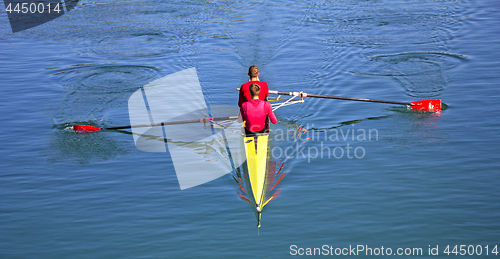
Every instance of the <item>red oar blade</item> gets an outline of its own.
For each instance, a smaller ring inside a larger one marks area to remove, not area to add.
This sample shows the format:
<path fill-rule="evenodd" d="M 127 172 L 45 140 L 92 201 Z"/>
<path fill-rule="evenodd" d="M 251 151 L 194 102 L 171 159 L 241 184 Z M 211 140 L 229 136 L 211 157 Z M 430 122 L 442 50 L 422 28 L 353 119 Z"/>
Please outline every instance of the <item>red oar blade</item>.
<path fill-rule="evenodd" d="M 413 110 L 428 112 L 434 112 L 441 111 L 441 100 L 439 99 L 434 99 L 430 100 L 426 100 L 416 101 L 411 103 L 412 106 L 411 106 Z"/>
<path fill-rule="evenodd" d="M 84 125 L 73 125 L 73 129 L 74 131 L 85 132 L 96 132 L 100 130 L 101 129 L 100 127 Z"/>

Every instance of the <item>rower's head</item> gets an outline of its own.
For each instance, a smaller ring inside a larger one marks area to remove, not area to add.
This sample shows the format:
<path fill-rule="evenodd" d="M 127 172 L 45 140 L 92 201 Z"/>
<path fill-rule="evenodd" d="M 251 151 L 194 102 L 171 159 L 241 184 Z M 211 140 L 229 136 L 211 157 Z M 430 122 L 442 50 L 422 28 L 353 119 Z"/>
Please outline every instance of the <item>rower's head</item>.
<path fill-rule="evenodd" d="M 258 79 L 259 74 L 259 70 L 257 66 L 255 65 L 253 65 L 249 67 L 249 71 L 248 74 L 251 80 L 252 79 Z"/>
<path fill-rule="evenodd" d="M 249 88 L 252 98 L 253 99 L 257 99 L 259 98 L 260 90 L 260 86 L 258 84 L 254 83 L 250 85 Z"/>

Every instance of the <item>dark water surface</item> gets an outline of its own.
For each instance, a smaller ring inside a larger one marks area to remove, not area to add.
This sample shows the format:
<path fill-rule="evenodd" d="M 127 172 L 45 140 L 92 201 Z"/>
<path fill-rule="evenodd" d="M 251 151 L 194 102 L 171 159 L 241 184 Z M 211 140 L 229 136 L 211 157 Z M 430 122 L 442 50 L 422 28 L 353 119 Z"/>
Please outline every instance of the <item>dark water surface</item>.
<path fill-rule="evenodd" d="M 500 96 L 500 4 L 495 0 L 466 1 L 88 1 L 84 0 L 74 10 L 47 24 L 12 34 L 5 11 L 0 12 L 0 86 L 1 133 L 0 138 L 0 258 L 279 258 L 291 256 L 290 246 L 315 248 L 327 245 L 336 248 L 363 245 L 373 248 L 423 248 L 423 257 L 429 256 L 428 248 L 439 246 L 439 255 L 445 256 L 446 245 L 481 245 L 483 255 L 500 245 L 500 106 L 497 101 Z M 305 103 L 278 109 L 279 129 L 307 128 L 309 140 L 302 145 L 304 153 L 286 161 L 285 169 L 290 171 L 280 184 L 282 194 L 265 208 L 259 234 L 253 209 L 237 197 L 239 188 L 229 175 L 191 189 L 180 191 L 170 156 L 164 153 L 145 153 L 136 148 L 131 135 L 110 131 L 93 134 L 77 134 L 64 129 L 71 124 L 83 122 L 101 126 L 129 124 L 127 101 L 131 94 L 154 79 L 195 66 L 208 104 L 236 105 L 237 87 L 247 80 L 247 67 L 253 64 L 260 66 L 262 80 L 267 81 L 271 89 L 399 101 L 441 98 L 447 107 L 440 113 L 422 114 L 393 105 L 334 100 L 307 99 Z M 371 131 L 373 136 L 364 138 L 361 133 Z M 349 132 L 355 137 L 341 137 Z"/>

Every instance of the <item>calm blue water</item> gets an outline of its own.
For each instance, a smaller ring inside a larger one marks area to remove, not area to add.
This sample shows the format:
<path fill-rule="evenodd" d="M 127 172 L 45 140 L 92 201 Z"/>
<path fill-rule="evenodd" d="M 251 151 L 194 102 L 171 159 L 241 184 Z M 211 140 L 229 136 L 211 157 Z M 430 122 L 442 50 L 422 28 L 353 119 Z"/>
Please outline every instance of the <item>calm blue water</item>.
<path fill-rule="evenodd" d="M 423 248 L 423 257 L 428 256 L 428 248 L 439 246 L 439 255 L 446 257 L 444 250 L 447 245 L 482 245 L 484 254 L 500 243 L 500 148 L 500 106 L 497 101 L 500 96 L 500 4 L 495 0 L 464 1 L 102 1 L 83 0 L 73 11 L 49 23 L 13 35 L 5 11 L 0 11 L 0 113 L 0 258 L 280 258 L 291 256 L 290 245 L 304 248 L 328 245 L 336 248 L 363 245 L 373 248 Z M 287 160 L 283 170 L 290 170 L 280 184 L 281 194 L 263 210 L 262 225 L 258 233 L 254 210 L 237 196 L 239 188 L 229 175 L 197 187 L 180 191 L 170 156 L 163 153 L 148 153 L 137 150 L 130 134 L 103 132 L 95 134 L 77 134 L 64 129 L 69 125 L 83 122 L 102 126 L 129 125 L 127 101 L 132 93 L 154 79 L 195 66 L 208 104 L 237 105 L 237 87 L 247 80 L 247 67 L 253 64 L 260 66 L 262 80 L 267 81 L 271 89 L 399 101 L 441 98 L 448 108 L 438 114 L 415 113 L 393 105 L 334 100 L 307 99 L 306 103 L 278 109 L 279 128 L 294 129 L 303 126 L 311 138 L 303 144 L 306 155 Z M 345 150 L 348 144 L 359 157 L 328 153 L 338 147 Z M 357 138 L 331 140 L 332 135 L 355 131 Z M 358 139 L 359 132 L 377 132 L 371 139 Z"/>

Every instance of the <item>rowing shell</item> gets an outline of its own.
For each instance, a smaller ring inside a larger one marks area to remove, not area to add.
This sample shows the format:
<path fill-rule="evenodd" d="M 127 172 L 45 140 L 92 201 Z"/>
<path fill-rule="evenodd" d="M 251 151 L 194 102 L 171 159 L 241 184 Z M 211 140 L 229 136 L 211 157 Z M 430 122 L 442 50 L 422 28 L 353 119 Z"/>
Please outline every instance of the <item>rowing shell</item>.
<path fill-rule="evenodd" d="M 265 133 L 259 133 L 249 136 L 244 136 L 243 140 L 244 142 L 244 147 L 246 158 L 246 166 L 250 191 L 253 197 L 254 203 L 257 213 L 258 227 L 260 227 L 261 212 L 264 206 L 278 195 L 279 191 L 270 197 L 266 197 L 267 191 L 273 188 L 268 188 L 269 180 L 271 185 L 274 180 L 272 179 L 268 179 L 269 173 L 268 164 L 269 166 L 269 153 L 270 147 L 269 138 L 270 132 Z M 296 95 L 291 98 L 270 97 L 267 99 L 272 103 L 273 111 L 281 107 L 304 102 L 302 98 L 298 99 Z"/>
<path fill-rule="evenodd" d="M 253 196 L 255 201 L 255 205 L 258 212 L 260 212 L 264 204 L 264 199 L 265 195 L 264 193 L 266 184 L 267 164 L 268 150 L 269 146 L 268 143 L 269 133 L 264 133 L 260 134 L 256 134 L 255 136 L 245 136 L 244 141 L 245 151 L 247 160 L 248 174 L 249 179 Z"/>

